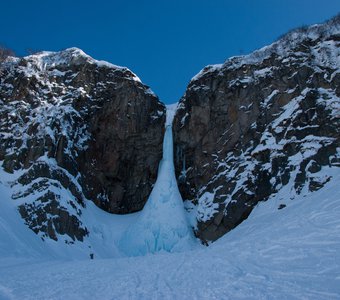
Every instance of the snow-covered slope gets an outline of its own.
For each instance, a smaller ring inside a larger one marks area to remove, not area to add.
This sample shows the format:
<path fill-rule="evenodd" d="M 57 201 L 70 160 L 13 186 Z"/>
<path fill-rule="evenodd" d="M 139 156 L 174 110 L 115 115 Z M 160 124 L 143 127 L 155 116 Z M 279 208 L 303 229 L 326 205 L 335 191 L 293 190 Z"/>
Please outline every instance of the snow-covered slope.
<path fill-rule="evenodd" d="M 0 256 L 6 260 L 19 258 L 48 260 L 53 259 L 88 259 L 92 253 L 95 258 L 106 258 L 124 256 L 118 248 L 118 242 L 122 238 L 122 234 L 130 224 L 134 223 L 140 213 L 125 215 L 116 215 L 110 214 L 100 209 L 90 201 L 86 200 L 85 206 L 82 210 L 81 217 L 82 222 L 86 225 L 89 234 L 84 237 L 83 241 L 73 240 L 69 237 L 64 235 L 57 235 L 57 240 L 47 239 L 43 240 L 26 225 L 18 210 L 18 203 L 11 198 L 13 191 L 13 187 L 8 183 L 11 178 L 8 173 L 0 169 Z M 70 196 L 66 193 L 60 193 L 62 200 Z M 15 179 L 16 174 L 12 175 Z"/>
<path fill-rule="evenodd" d="M 333 69 L 338 67 L 339 63 L 339 49 L 337 39 L 332 39 L 338 37 L 340 30 L 340 17 L 339 15 L 322 24 L 317 24 L 310 26 L 304 26 L 300 28 L 294 29 L 280 37 L 277 41 L 270 45 L 266 46 L 247 55 L 231 57 L 225 63 L 221 64 L 208 65 L 191 79 L 192 82 L 199 80 L 203 76 L 209 73 L 218 72 L 223 72 L 223 69 L 229 68 L 232 69 L 237 69 L 243 66 L 252 65 L 261 65 L 265 60 L 270 58 L 273 55 L 286 58 L 283 63 L 292 62 L 299 62 L 299 56 L 304 56 L 307 58 L 306 51 L 309 46 L 308 42 L 315 42 L 311 50 L 313 57 L 315 66 Z M 263 70 L 256 75 L 263 75 L 270 70 Z M 322 43 L 319 43 L 321 38 Z M 307 59 L 304 61 L 307 63 Z"/>
<path fill-rule="evenodd" d="M 19 254 L 11 258 L 2 253 L 0 260 L 0 299 L 176 299 L 340 299 L 340 194 L 338 186 L 340 179 L 339 173 L 333 175 L 334 170 L 326 170 L 327 174 L 334 176 L 334 180 L 326 184 L 323 189 L 289 201 L 289 205 L 285 209 L 276 210 L 281 197 L 287 197 L 286 192 L 258 205 L 248 219 L 231 232 L 209 247 L 178 253 L 162 253 L 151 255 L 125 258 L 95 259 L 67 259 L 47 260 L 35 259 Z M 32 234 L 27 229 L 26 234 Z"/>

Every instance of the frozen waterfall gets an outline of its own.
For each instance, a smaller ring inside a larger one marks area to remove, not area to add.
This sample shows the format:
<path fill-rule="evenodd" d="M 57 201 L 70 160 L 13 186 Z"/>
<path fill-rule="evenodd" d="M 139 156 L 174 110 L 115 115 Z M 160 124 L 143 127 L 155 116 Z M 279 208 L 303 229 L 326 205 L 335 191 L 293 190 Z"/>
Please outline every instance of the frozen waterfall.
<path fill-rule="evenodd" d="M 121 251 L 128 255 L 135 256 L 162 251 L 173 252 L 190 249 L 197 243 L 193 234 L 192 229 L 188 223 L 182 199 L 177 184 L 174 167 L 173 158 L 172 118 L 175 111 L 167 109 L 167 116 L 166 129 L 163 144 L 163 157 L 159 165 L 158 176 L 155 184 L 149 198 L 136 222 L 129 227 L 120 240 L 119 247 Z"/>

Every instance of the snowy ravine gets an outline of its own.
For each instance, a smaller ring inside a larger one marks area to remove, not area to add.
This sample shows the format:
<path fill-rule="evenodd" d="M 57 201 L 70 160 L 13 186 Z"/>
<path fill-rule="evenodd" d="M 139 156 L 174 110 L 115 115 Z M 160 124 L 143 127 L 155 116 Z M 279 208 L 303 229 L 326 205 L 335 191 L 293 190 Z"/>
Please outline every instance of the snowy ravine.
<path fill-rule="evenodd" d="M 163 157 L 159 167 L 157 180 L 154 186 L 150 196 L 139 217 L 127 230 L 122 236 L 119 247 L 123 253 L 133 256 L 144 255 L 147 253 L 153 253 L 161 251 L 176 252 L 190 249 L 195 246 L 198 242 L 196 242 L 191 228 L 188 223 L 182 198 L 178 189 L 177 182 L 175 175 L 173 157 L 173 147 L 172 122 L 176 106 L 170 106 L 167 110 L 167 118 L 163 146 Z"/>

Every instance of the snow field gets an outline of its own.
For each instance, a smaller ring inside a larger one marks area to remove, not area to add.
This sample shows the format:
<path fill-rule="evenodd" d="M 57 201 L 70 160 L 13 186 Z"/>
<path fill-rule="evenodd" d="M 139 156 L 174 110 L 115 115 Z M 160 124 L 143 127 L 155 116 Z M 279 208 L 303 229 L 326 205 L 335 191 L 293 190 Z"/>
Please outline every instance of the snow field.
<path fill-rule="evenodd" d="M 340 174 L 333 173 L 333 179 L 324 188 L 305 197 L 298 197 L 293 200 L 286 199 L 287 208 L 277 210 L 281 195 L 259 205 L 245 222 L 211 246 L 177 253 L 166 253 L 148 254 L 144 256 L 101 259 L 76 259 L 72 260 L 58 259 L 44 260 L 18 256 L 10 259 L 3 256 L 0 260 L 0 299 L 91 299 L 95 298 L 106 299 L 340 299 L 340 194 L 337 186 L 340 179 Z"/>

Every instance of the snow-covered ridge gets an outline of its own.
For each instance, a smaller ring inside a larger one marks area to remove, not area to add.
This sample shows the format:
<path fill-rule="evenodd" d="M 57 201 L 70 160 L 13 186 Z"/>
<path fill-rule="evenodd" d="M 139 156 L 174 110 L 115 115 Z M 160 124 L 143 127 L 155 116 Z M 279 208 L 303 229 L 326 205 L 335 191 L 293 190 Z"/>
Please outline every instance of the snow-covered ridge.
<path fill-rule="evenodd" d="M 90 56 L 80 49 L 75 47 L 72 47 L 58 52 L 46 51 L 39 52 L 35 54 L 23 57 L 23 58 L 27 63 L 27 67 L 33 69 L 37 68 L 37 71 L 43 71 L 52 70 L 59 67 L 74 65 L 80 65 L 86 63 L 93 64 L 99 67 L 105 68 L 109 68 L 126 72 L 131 73 L 131 78 L 137 82 L 141 82 L 138 76 L 126 67 L 119 66 L 105 61 L 95 59 Z M 19 63 L 21 58 L 10 58 L 6 59 L 8 63 Z"/>
<path fill-rule="evenodd" d="M 308 27 L 303 27 L 295 29 L 282 36 L 280 39 L 268 46 L 266 46 L 247 55 L 235 56 L 228 59 L 222 64 L 217 64 L 209 65 L 204 68 L 191 79 L 191 83 L 199 79 L 204 75 L 210 73 L 222 71 L 225 69 L 237 69 L 243 65 L 258 64 L 267 58 L 274 54 L 282 58 L 289 56 L 293 51 L 296 56 L 304 55 L 293 50 L 304 41 L 310 42 L 314 42 L 318 40 L 323 40 L 322 44 L 315 48 L 313 52 L 315 64 L 324 67 L 340 67 L 340 51 L 339 42 L 329 39 L 332 37 L 339 37 L 340 33 L 340 16 L 338 15 L 325 23 L 312 25 Z M 307 48 L 310 46 L 304 46 Z"/>

